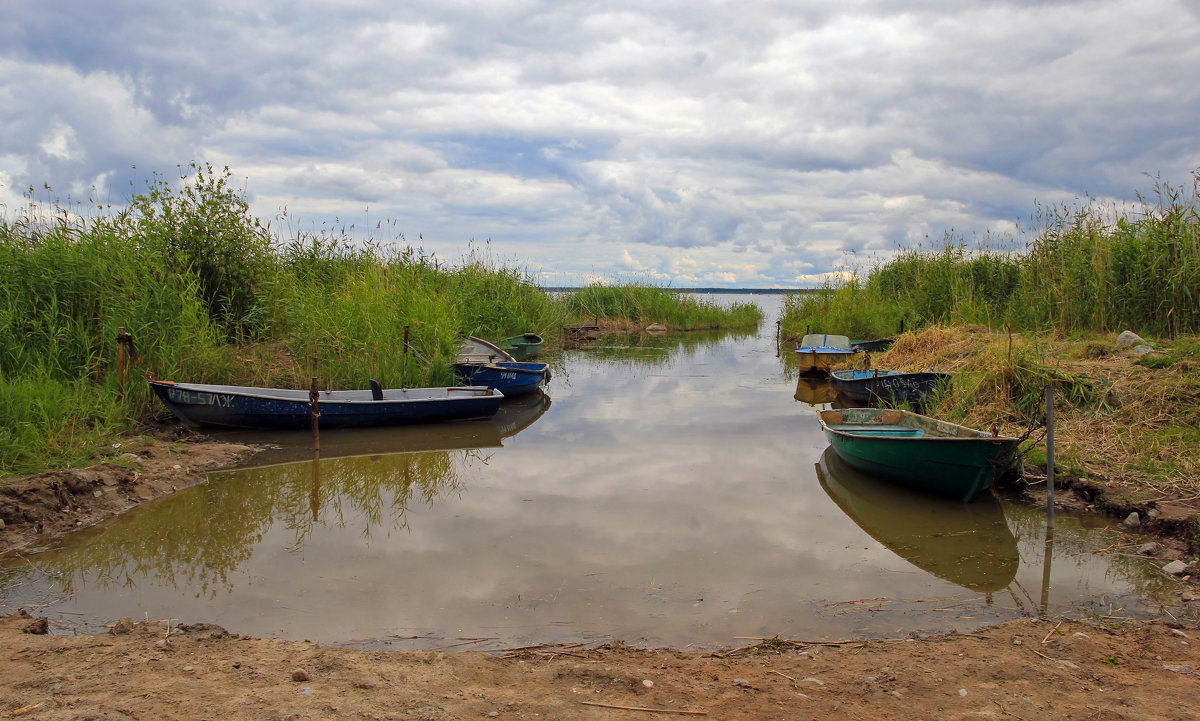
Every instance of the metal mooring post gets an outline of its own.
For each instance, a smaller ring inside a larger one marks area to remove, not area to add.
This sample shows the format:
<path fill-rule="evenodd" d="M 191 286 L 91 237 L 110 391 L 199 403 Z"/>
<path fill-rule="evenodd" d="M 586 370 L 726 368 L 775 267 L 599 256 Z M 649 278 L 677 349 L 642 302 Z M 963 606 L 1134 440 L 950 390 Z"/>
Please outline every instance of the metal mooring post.
<path fill-rule="evenodd" d="M 309 395 L 310 401 L 310 408 L 311 426 L 314 445 L 314 450 L 319 451 L 319 418 L 321 414 L 319 407 L 319 390 L 317 377 L 312 377 Z"/>
<path fill-rule="evenodd" d="M 1046 397 L 1046 423 L 1047 427 L 1046 442 L 1047 449 L 1046 453 L 1047 475 L 1047 528 L 1051 531 L 1054 527 L 1054 420 L 1053 416 L 1054 402 L 1053 384 L 1048 384 L 1045 389 Z"/>

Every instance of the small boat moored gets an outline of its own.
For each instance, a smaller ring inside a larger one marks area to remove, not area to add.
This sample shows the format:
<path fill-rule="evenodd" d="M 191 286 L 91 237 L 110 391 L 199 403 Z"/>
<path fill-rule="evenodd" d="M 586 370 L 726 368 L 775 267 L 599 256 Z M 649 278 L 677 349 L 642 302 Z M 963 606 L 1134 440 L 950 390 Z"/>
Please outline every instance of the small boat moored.
<path fill-rule="evenodd" d="M 817 411 L 821 427 L 834 450 L 849 466 L 911 488 L 971 502 L 1016 464 L 1020 439 L 981 431 L 903 410 L 864 408 Z"/>
<path fill-rule="evenodd" d="M 463 340 L 454 366 L 456 377 L 470 386 L 485 386 L 499 391 L 508 396 L 513 396 L 533 392 L 549 381 L 551 373 L 548 364 L 519 362 L 511 355 L 497 345 L 473 336 L 467 336 Z"/>
<path fill-rule="evenodd" d="M 542 337 L 534 333 L 524 333 L 524 334 L 507 338 L 497 344 L 502 349 L 509 353 L 516 360 L 520 361 L 535 358 L 540 352 L 544 341 Z"/>
<path fill-rule="evenodd" d="M 872 370 L 838 370 L 831 373 L 832 381 L 837 393 L 852 401 L 866 404 L 877 399 L 887 403 L 904 402 L 918 404 L 926 396 L 949 383 L 951 375 L 932 371 L 924 372 L 907 372 L 892 370 L 870 369 Z"/>
<path fill-rule="evenodd" d="M 504 397 L 503 393 L 484 387 L 451 387 L 384 389 L 372 380 L 370 390 L 318 391 L 319 424 L 321 428 L 353 428 L 467 420 L 494 417 Z M 309 429 L 312 425 L 310 390 L 185 383 L 148 379 L 153 392 L 179 419 L 189 426 L 250 429 Z"/>
<path fill-rule="evenodd" d="M 860 351 L 852 349 L 848 337 L 841 335 L 817 334 L 805 334 L 802 339 L 800 345 L 796 350 L 799 372 L 804 373 L 827 373 L 831 371 L 833 365 L 847 361 Z"/>
<path fill-rule="evenodd" d="M 866 352 L 883 352 L 888 350 L 894 343 L 896 339 L 890 338 L 885 339 L 869 340 L 850 340 L 851 349 Z"/>
<path fill-rule="evenodd" d="M 496 362 L 483 364 L 473 363 L 455 363 L 455 375 L 464 383 L 471 386 L 485 386 L 499 391 L 508 396 L 520 395 L 538 390 L 544 382 L 548 382 L 550 375 L 549 366 L 544 363 L 525 363 L 515 362 Z"/>

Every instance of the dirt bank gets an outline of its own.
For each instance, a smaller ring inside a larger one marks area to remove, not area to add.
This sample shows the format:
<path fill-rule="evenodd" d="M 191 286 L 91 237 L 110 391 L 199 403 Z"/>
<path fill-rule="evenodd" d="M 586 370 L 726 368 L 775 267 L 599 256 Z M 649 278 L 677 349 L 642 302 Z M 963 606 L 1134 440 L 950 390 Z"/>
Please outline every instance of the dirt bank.
<path fill-rule="evenodd" d="M 95 636 L 40 635 L 45 621 L 12 614 L 0 620 L 0 711 L 5 717 L 56 720 L 97 719 L 397 719 L 429 721 L 482 718 L 563 719 L 642 719 L 699 716 L 717 719 L 916 719 L 1039 718 L 1168 720 L 1194 718 L 1193 699 L 1200 684 L 1200 628 L 1154 623 L 1110 627 L 1036 620 L 1011 621 L 976 633 L 912 640 L 829 643 L 775 642 L 721 654 L 631 650 L 623 647 L 543 649 L 505 654 L 365 651 L 237 636 L 213 626 L 174 626 L 168 622 L 118 623 L 110 634 Z"/>
<path fill-rule="evenodd" d="M 203 482 L 205 471 L 232 465 L 253 455 L 258 449 L 249 446 L 216 442 L 180 427 L 169 427 L 144 436 L 127 439 L 114 461 L 83 468 L 47 472 L 27 477 L 0 481 L 0 554 L 19 552 L 36 548 L 41 542 L 75 530 L 91 526 L 145 502 Z"/>

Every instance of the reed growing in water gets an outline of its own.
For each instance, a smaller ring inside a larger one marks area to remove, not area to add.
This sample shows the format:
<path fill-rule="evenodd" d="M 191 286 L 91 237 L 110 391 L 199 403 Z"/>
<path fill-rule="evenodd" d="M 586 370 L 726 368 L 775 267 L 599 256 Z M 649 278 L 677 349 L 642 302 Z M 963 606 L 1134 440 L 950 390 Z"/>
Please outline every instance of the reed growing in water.
<path fill-rule="evenodd" d="M 667 287 L 635 282 L 616 285 L 596 283 L 564 295 L 561 300 L 567 315 L 583 324 L 603 324 L 645 326 L 655 322 L 679 330 L 694 330 L 755 327 L 762 318 L 761 310 L 754 303 L 736 303 L 726 307 L 711 300 Z"/>

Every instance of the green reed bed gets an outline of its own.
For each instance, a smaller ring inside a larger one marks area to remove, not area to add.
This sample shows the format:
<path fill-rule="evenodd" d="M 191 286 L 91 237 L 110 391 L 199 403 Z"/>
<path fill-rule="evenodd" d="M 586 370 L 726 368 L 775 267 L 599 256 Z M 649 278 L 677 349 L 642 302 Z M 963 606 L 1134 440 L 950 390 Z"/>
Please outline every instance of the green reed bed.
<path fill-rule="evenodd" d="M 1042 209 L 1037 216 L 1037 230 L 1025 247 L 968 248 L 966 242 L 948 235 L 940 249 L 902 249 L 893 258 L 870 269 L 864 281 L 857 272 L 845 280 L 831 282 L 812 293 L 788 297 L 781 322 L 786 333 L 796 337 L 808 326 L 815 332 L 881 337 L 895 333 L 901 319 L 911 328 L 938 325 L 980 324 L 1026 330 L 1054 327 L 1062 331 L 1106 332 L 1132 329 L 1146 336 L 1171 337 L 1200 331 L 1200 173 L 1195 172 L 1190 186 L 1174 187 L 1159 181 L 1152 200 L 1142 199 L 1138 207 L 1122 214 L 1099 205 Z"/>
<path fill-rule="evenodd" d="M 692 330 L 754 327 L 763 318 L 760 309 L 753 303 L 737 303 L 725 306 L 714 301 L 670 288 L 641 283 L 610 285 L 597 283 L 563 295 L 561 300 L 567 316 L 566 325 L 587 325 L 591 324 L 630 325 L 642 327 L 657 323 L 676 330 Z"/>

